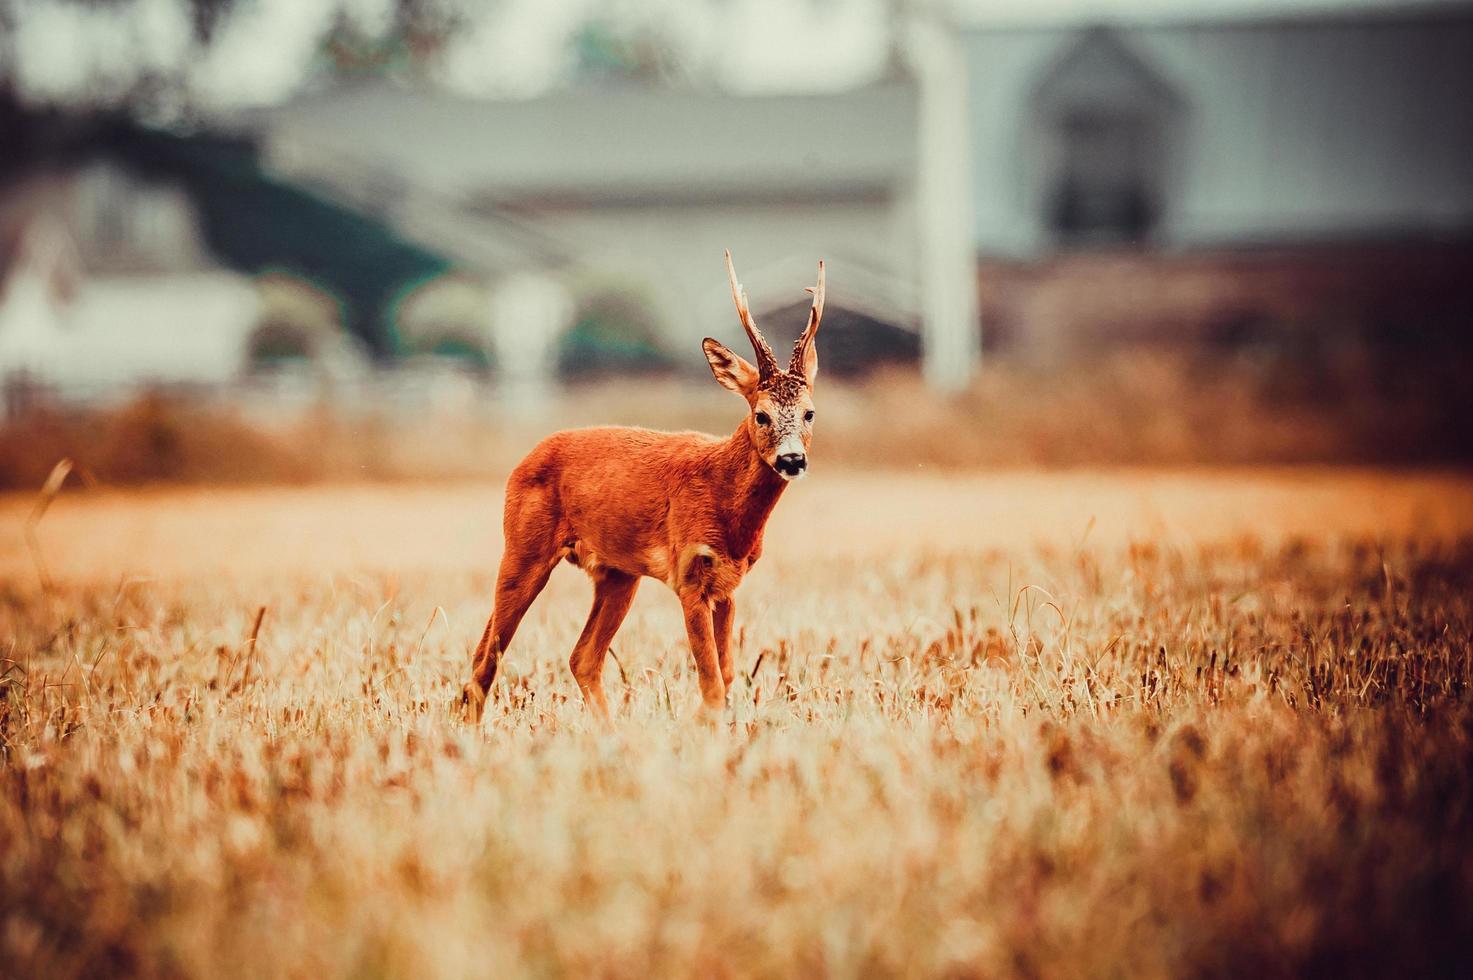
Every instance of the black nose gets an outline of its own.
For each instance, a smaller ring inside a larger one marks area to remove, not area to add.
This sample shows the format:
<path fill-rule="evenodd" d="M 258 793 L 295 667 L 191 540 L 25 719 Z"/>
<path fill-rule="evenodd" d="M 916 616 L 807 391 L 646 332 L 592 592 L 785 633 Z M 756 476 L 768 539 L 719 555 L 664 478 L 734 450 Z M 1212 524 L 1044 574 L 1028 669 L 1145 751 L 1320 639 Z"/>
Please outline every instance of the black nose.
<path fill-rule="evenodd" d="M 781 474 L 795 476 L 804 471 L 807 464 L 805 455 L 793 453 L 778 456 L 775 463 L 776 470 Z"/>

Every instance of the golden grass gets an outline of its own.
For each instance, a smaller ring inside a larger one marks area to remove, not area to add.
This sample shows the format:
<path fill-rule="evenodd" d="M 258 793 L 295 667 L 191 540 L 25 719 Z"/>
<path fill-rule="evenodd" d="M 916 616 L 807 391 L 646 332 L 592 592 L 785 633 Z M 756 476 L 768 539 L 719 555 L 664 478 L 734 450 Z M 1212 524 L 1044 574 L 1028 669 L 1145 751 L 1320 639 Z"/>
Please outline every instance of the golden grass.
<path fill-rule="evenodd" d="M 814 975 L 1260 975 L 1436 973 L 1468 959 L 1473 923 L 1473 480 L 1335 471 L 882 477 L 818 472 L 779 506 L 765 556 L 739 594 L 740 670 L 729 729 L 710 733 L 691 723 L 697 692 L 674 598 L 648 582 L 616 643 L 606 680 L 619 720 L 609 735 L 591 725 L 564 663 L 585 615 L 589 588 L 574 569 L 559 571 L 521 629 L 481 731 L 451 723 L 446 709 L 483 622 L 500 541 L 494 485 L 78 493 L 59 498 L 37 531 L 56 590 L 42 593 L 21 531 L 30 499 L 0 501 L 0 975 L 65 977 L 117 973 L 196 976 Z"/>

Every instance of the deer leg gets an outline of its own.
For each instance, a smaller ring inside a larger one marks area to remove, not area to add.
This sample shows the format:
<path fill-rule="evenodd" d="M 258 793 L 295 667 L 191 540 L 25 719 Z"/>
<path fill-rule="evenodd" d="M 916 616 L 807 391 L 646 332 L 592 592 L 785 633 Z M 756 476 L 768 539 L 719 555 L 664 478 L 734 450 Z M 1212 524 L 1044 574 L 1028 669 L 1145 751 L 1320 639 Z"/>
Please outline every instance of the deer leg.
<path fill-rule="evenodd" d="M 716 601 L 712 611 L 713 629 L 719 667 L 725 689 L 729 694 L 734 678 L 734 667 L 730 647 L 734 616 L 734 603 L 731 597 Z"/>
<path fill-rule="evenodd" d="M 519 560 L 510 556 L 503 560 L 499 573 L 493 614 L 477 647 L 473 678 L 485 691 L 494 679 L 499 657 L 504 654 L 530 605 L 545 586 L 556 563 L 556 557 L 541 560 Z"/>
<path fill-rule="evenodd" d="M 718 717 L 724 708 L 726 688 L 721 675 L 714 632 L 712 610 L 707 600 L 698 593 L 682 597 L 688 636 L 697 670 L 705 714 L 709 717 Z"/>
<path fill-rule="evenodd" d="M 506 548 L 498 572 L 493 613 L 474 654 L 472 678 L 464 687 L 460 703 L 468 720 L 480 721 L 486 696 L 494 679 L 500 657 L 505 653 L 525 613 L 545 585 L 560 558 L 552 515 L 544 499 L 523 497 L 517 511 L 509 511 L 505 524 Z"/>
<path fill-rule="evenodd" d="M 588 619 L 570 657 L 570 666 L 586 704 L 606 723 L 610 717 L 602 683 L 602 670 L 610 643 L 627 614 L 639 584 L 639 576 L 605 568 L 596 574 L 594 581 L 594 603 Z"/>
<path fill-rule="evenodd" d="M 484 706 L 485 698 L 495 677 L 500 657 L 505 653 L 525 613 L 545 585 L 557 560 L 554 556 L 538 564 L 504 559 L 499 573 L 493 614 L 476 649 L 472 677 L 463 690 L 462 704 L 466 706 L 469 720 L 479 722 Z"/>

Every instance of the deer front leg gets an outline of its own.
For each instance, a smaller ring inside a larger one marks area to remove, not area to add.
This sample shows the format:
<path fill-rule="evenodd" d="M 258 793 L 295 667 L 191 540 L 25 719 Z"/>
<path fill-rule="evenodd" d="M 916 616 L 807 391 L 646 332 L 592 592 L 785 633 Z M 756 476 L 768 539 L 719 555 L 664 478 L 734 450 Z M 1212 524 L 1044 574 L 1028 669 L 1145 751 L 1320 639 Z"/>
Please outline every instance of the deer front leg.
<path fill-rule="evenodd" d="M 699 679 L 703 703 L 703 713 L 710 717 L 719 717 L 724 708 L 726 688 L 721 673 L 713 624 L 712 608 L 708 601 L 698 593 L 681 596 L 689 639 Z"/>
<path fill-rule="evenodd" d="M 728 695 L 732 686 L 734 678 L 734 665 L 730 647 L 734 616 L 734 602 L 731 597 L 716 601 L 712 613 L 712 620 L 719 667 L 724 686 Z"/>

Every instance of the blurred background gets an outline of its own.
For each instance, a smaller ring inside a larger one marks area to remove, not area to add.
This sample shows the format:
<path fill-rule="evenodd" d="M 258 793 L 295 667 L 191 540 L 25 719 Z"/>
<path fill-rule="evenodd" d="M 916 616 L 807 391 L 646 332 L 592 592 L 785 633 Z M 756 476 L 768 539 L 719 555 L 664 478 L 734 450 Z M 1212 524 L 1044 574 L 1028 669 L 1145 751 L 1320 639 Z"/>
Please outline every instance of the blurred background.
<path fill-rule="evenodd" d="M 818 257 L 829 262 L 817 459 L 856 467 L 1345 463 L 1465 465 L 1473 455 L 1473 5 L 1390 0 L 499 0 L 0 0 L 0 487 L 36 487 L 62 456 L 102 483 L 441 477 L 499 474 L 551 427 L 602 421 L 730 431 L 741 411 L 711 380 L 698 344 L 708 334 L 744 350 L 721 263 L 730 247 L 759 322 L 777 347 L 797 336 Z"/>

